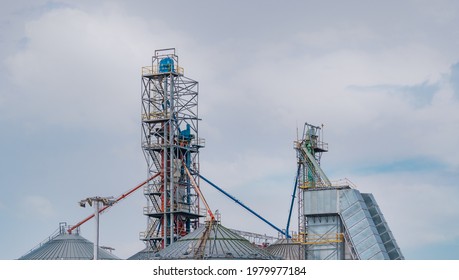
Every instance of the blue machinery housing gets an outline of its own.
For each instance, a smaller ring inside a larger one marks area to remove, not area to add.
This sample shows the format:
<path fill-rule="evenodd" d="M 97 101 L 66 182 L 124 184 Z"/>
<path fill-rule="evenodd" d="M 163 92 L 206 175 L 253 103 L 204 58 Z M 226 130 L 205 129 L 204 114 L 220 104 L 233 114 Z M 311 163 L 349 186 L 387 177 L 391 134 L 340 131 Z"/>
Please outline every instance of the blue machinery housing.
<path fill-rule="evenodd" d="M 168 57 L 161 59 L 159 63 L 159 73 L 162 73 L 175 72 L 174 65 L 174 61 L 172 58 Z"/>

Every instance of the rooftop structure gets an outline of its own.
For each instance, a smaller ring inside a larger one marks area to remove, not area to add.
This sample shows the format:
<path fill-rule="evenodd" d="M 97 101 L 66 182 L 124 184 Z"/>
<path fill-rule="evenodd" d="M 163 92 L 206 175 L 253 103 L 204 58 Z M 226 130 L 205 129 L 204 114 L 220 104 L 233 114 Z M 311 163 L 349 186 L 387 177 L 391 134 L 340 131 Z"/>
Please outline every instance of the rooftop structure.
<path fill-rule="evenodd" d="M 295 148 L 297 152 L 298 171 L 297 176 L 299 218 L 298 223 L 298 233 L 292 241 L 302 245 L 299 259 L 323 260 L 328 259 L 403 259 L 403 256 L 373 195 L 361 193 L 357 190 L 352 188 L 352 184 L 333 185 L 322 170 L 320 166 L 321 155 L 328 150 L 328 144 L 321 141 L 321 127 L 313 126 L 306 123 L 304 128 L 303 137 L 295 142 Z"/>
<path fill-rule="evenodd" d="M 70 235 L 67 231 L 67 227 L 66 223 L 61 223 L 58 230 L 45 241 L 41 243 L 35 248 L 30 251 L 30 252 L 19 258 L 19 260 L 92 260 L 94 257 L 94 244 L 80 235 L 79 230 L 75 231 Z M 105 260 L 117 260 L 119 258 L 101 246 L 98 250 L 98 259 Z"/>
<path fill-rule="evenodd" d="M 305 258 L 301 255 L 303 251 L 301 243 L 297 242 L 290 238 L 284 238 L 278 240 L 274 243 L 270 245 L 266 248 L 266 251 L 275 256 L 277 256 L 283 259 L 290 260 L 300 260 Z"/>
<path fill-rule="evenodd" d="M 61 224 L 58 232 L 20 259 L 98 259 L 119 259 L 101 247 L 96 250 L 93 244 L 79 235 L 79 227 L 92 218 L 96 218 L 96 242 L 98 242 L 98 218 L 100 213 L 142 187 L 148 202 L 142 213 L 147 217 L 147 229 L 140 233 L 140 239 L 146 244 L 145 248 L 128 259 L 281 259 L 307 260 L 344 259 L 404 259 L 401 251 L 373 195 L 361 193 L 347 179 L 333 184 L 321 168 L 321 158 L 323 153 L 328 151 L 328 144 L 323 142 L 323 128 L 305 123 L 302 137 L 294 142 L 297 158 L 297 172 L 286 230 L 277 227 L 236 198 L 203 176 L 199 169 L 199 150 L 204 147 L 204 140 L 198 137 L 198 82 L 185 77 L 174 49 L 155 50 L 151 66 L 142 67 L 142 147 L 147 164 L 147 180 L 115 199 L 95 197 L 80 201 L 80 206 L 96 201 L 94 213 L 72 227 Z M 277 231 L 284 237 L 280 239 L 264 235 L 232 230 L 221 225 L 218 214 L 214 215 L 201 192 L 200 179 L 207 183 Z M 289 229 L 292 211 L 296 197 L 298 208 L 298 231 L 292 235 Z M 99 202 L 105 200 L 107 205 L 99 209 Z M 255 246 L 254 242 L 261 242 L 261 247 Z M 201 220 L 208 215 L 204 225 Z"/>
<path fill-rule="evenodd" d="M 198 82 L 184 76 L 184 70 L 179 65 L 179 60 L 174 49 L 155 50 L 151 66 L 142 67 L 142 147 L 147 163 L 148 178 L 157 174 L 161 175 L 151 181 L 144 187 L 144 194 L 148 202 L 143 211 L 147 218 L 147 229 L 140 233 L 140 239 L 144 241 L 148 252 L 154 253 L 172 244 L 178 239 L 188 234 L 198 227 L 200 217 L 205 216 L 201 213 L 199 197 L 191 186 L 192 179 L 199 183 L 199 149 L 204 146 L 204 140 L 198 137 Z M 191 179 L 185 172 L 185 166 L 194 171 Z"/>
<path fill-rule="evenodd" d="M 166 260 L 169 259 L 279 259 L 263 249 L 259 248 L 231 230 L 221 225 L 219 221 L 214 220 L 208 221 L 193 232 L 178 240 L 173 244 L 157 253 L 153 258 Z"/>

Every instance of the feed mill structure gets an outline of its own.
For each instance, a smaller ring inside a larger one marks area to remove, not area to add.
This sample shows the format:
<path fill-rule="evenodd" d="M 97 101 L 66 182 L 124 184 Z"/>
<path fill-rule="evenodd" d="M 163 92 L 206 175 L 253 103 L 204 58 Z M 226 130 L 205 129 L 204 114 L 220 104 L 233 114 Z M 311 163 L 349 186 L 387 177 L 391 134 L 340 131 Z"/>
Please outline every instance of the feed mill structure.
<path fill-rule="evenodd" d="M 328 151 L 328 144 L 322 141 L 322 127 L 305 124 L 302 137 L 295 142 L 297 162 L 297 173 L 285 232 L 280 229 L 200 174 L 199 165 L 199 152 L 205 143 L 198 133 L 198 82 L 186 77 L 174 49 L 155 50 L 151 65 L 142 68 L 141 85 L 142 112 L 141 117 L 142 135 L 141 144 L 147 164 L 147 179 L 112 202 L 117 203 L 142 187 L 148 204 L 142 210 L 147 219 L 146 229 L 139 234 L 146 247 L 129 258 L 133 260 L 146 259 L 289 259 L 300 260 L 383 259 L 392 260 L 404 258 L 372 194 L 360 193 L 347 179 L 333 185 L 320 167 L 321 154 Z M 200 189 L 200 178 L 212 186 L 286 237 L 278 240 L 265 249 L 257 247 L 238 233 L 223 226 L 218 215 L 214 216 Z M 102 259 L 119 259 L 101 247 L 94 251 L 94 244 L 79 235 L 79 226 L 97 216 L 113 204 L 109 204 L 68 229 L 65 223 L 59 226 L 59 231 L 19 259 L 94 259 L 97 251 Z M 296 234 L 288 234 L 295 198 L 298 206 L 298 230 Z"/>
<path fill-rule="evenodd" d="M 147 245 L 144 249 L 127 259 L 134 260 L 153 259 L 280 259 L 254 245 L 240 235 L 221 225 L 219 215 L 215 217 L 200 190 L 199 183 L 201 176 L 199 170 L 199 150 L 204 147 L 205 141 L 198 136 L 198 82 L 184 76 L 184 70 L 179 65 L 179 61 L 174 49 L 155 50 L 151 66 L 142 68 L 142 148 L 148 165 L 148 184 L 143 188 L 148 204 L 143 211 L 147 218 L 147 229 L 140 233 L 140 239 Z M 206 220 L 203 224 L 204 216 Z"/>
<path fill-rule="evenodd" d="M 365 260 L 372 259 L 389 260 L 404 259 L 400 249 L 373 195 L 368 193 L 361 193 L 353 187 L 349 181 L 345 180 L 337 184 L 332 184 L 320 166 L 321 154 L 328 151 L 328 144 L 321 141 L 322 128 L 305 123 L 302 139 L 295 141 L 295 147 L 298 167 L 296 184 L 298 200 L 298 234 L 292 238 L 292 242 L 280 241 L 285 245 L 289 246 L 290 250 L 298 250 L 299 259 L 318 260 L 333 259 L 337 260 L 350 259 L 360 259 Z M 275 249 L 275 245 L 271 251 Z"/>
<path fill-rule="evenodd" d="M 154 253 L 167 247 L 180 238 L 188 234 L 198 227 L 200 218 L 204 216 L 200 206 L 199 197 L 192 185 L 193 182 L 199 182 L 199 151 L 204 145 L 204 140 L 198 137 L 198 82 L 184 76 L 184 69 L 179 66 L 179 60 L 174 49 L 155 50 L 151 66 L 142 67 L 142 148 L 148 165 L 148 178 L 160 174 L 144 187 L 144 194 L 147 199 L 148 203 L 143 212 L 147 217 L 147 227 L 145 231 L 140 233 L 140 239 L 146 244 L 146 248 L 142 252 L 146 254 Z M 187 174 L 185 167 L 194 173 Z"/>

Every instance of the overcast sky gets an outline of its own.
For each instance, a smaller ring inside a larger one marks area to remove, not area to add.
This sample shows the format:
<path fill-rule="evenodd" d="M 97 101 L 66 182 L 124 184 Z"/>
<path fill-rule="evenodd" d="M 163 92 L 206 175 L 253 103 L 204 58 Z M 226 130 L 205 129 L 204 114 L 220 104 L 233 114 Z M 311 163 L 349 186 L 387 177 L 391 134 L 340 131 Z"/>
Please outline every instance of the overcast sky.
<path fill-rule="evenodd" d="M 79 208 L 77 201 L 90 196 L 117 196 L 146 179 L 147 170 L 140 143 L 140 68 L 149 64 L 155 49 L 175 47 L 186 76 L 199 81 L 200 137 L 206 138 L 206 146 L 201 153 L 201 173 L 281 228 L 285 228 L 296 169 L 293 141 L 304 122 L 324 126 L 324 140 L 329 143 L 329 152 L 322 157 L 322 167 L 332 180 L 347 178 L 354 182 L 360 191 L 373 193 L 406 259 L 459 259 L 459 100 L 459 5 L 457 1 L 99 1 L 36 1 L 0 1 L 0 4 L 0 219 L 0 259 L 17 259 L 45 239 L 63 222 L 74 224 L 93 212 L 90 208 Z M 139 191 L 101 216 L 101 244 L 114 247 L 116 256 L 127 258 L 144 247 L 137 235 L 147 227 L 142 210 L 147 201 Z M 222 225 L 232 228 L 277 236 L 275 231 L 207 185 L 201 187 L 212 209 L 222 212 Z M 82 227 L 82 236 L 94 241 L 94 224 L 90 222 Z"/>

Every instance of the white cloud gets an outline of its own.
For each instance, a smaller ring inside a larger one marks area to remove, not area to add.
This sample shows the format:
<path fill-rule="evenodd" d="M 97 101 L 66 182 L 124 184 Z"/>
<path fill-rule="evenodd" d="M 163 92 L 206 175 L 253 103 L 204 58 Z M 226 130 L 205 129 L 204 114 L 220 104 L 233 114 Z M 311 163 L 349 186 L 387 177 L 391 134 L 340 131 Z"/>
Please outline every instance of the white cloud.
<path fill-rule="evenodd" d="M 51 10 L 37 19 L 26 23 L 25 36 L 27 43 L 24 49 L 18 51 L 8 59 L 11 80 L 22 94 L 13 93 L 9 97 L 9 113 L 20 118 L 41 120 L 47 123 L 103 128 L 121 127 L 128 129 L 133 126 L 132 122 L 137 120 L 140 72 L 140 67 L 149 62 L 155 46 L 161 46 L 168 42 L 178 43 L 180 37 L 169 31 L 164 36 L 156 30 L 151 31 L 148 27 L 153 22 L 115 13 L 97 14 L 69 8 Z"/>
<path fill-rule="evenodd" d="M 361 175 L 354 173 L 355 169 L 391 163 L 406 159 L 426 158 L 434 162 L 439 162 L 451 170 L 457 170 L 459 164 L 456 144 L 459 140 L 459 134 L 457 129 L 459 104 L 452 92 L 449 80 L 451 65 L 456 62 L 433 46 L 410 42 L 378 49 L 330 49 L 315 56 L 310 55 L 307 51 L 299 51 L 287 56 L 289 47 L 281 43 L 264 46 L 262 51 L 243 63 L 218 85 L 211 84 L 213 97 L 206 98 L 207 115 L 203 126 L 209 134 L 201 136 L 208 138 L 208 150 L 203 150 L 203 174 L 233 194 L 237 194 L 247 204 L 281 226 L 287 215 L 287 210 L 281 207 L 289 199 L 295 171 L 295 156 L 291 144 L 294 139 L 295 125 L 308 121 L 318 125 L 325 122 L 325 140 L 330 142 L 330 153 L 323 157 L 324 170 L 332 169 L 337 174 L 359 181 Z M 412 171 L 402 182 L 398 174 L 386 173 L 380 176 L 368 176 L 360 185 L 369 187 L 380 204 L 399 243 L 404 248 L 418 247 L 422 244 L 436 244 L 457 239 L 458 228 L 449 226 L 449 222 L 458 218 L 459 209 L 454 206 L 453 199 L 455 192 L 439 170 Z M 370 87 L 391 86 L 412 90 L 408 99 L 405 92 L 385 89 L 361 91 L 355 90 L 352 86 Z M 432 85 L 432 96 L 419 107 L 414 103 L 427 85 Z M 284 175 L 283 181 L 275 185 L 269 183 L 270 175 Z M 266 194 L 273 190 L 280 192 L 267 199 L 261 199 L 261 193 Z M 424 181 L 417 180 L 421 172 L 429 174 Z M 266 182 L 264 189 L 257 189 L 256 182 Z M 231 223 L 238 223 L 223 212 L 225 219 Z M 266 205 L 276 205 L 277 212 Z"/>
<path fill-rule="evenodd" d="M 338 47 L 342 48 L 343 46 L 347 48 L 360 48 L 376 41 L 381 41 L 383 38 L 366 26 L 343 26 L 341 27 L 328 27 L 318 30 L 306 30 L 297 34 L 297 39 L 304 47 L 311 48 L 314 50 L 332 50 Z"/>
<path fill-rule="evenodd" d="M 436 184 L 432 184 L 431 174 L 427 175 L 423 175 L 418 173 L 406 173 L 398 173 L 362 176 L 356 176 L 354 181 L 358 183 L 358 188 L 363 192 L 372 192 L 376 199 L 391 228 L 403 251 L 403 248 L 410 249 L 418 247 L 422 244 L 427 245 L 450 242 L 459 238 L 459 225 L 450 222 L 459 219 L 459 206 L 455 201 L 459 194 L 458 190 L 450 185 L 440 182 Z"/>
<path fill-rule="evenodd" d="M 323 8 L 309 7 L 310 16 L 289 21 L 273 21 L 269 15 L 257 24 L 266 30 L 258 30 L 241 18 L 237 27 L 223 27 L 216 16 L 208 30 L 205 13 L 198 20 L 201 26 L 191 19 L 197 15 L 191 8 L 172 22 L 169 16 L 161 13 L 151 18 L 151 4 L 121 8 L 111 2 L 95 7 L 89 2 L 84 9 L 61 7 L 41 11 L 33 20 L 25 20 L 25 34 L 15 34 L 15 38 L 25 37 L 23 46 L 14 50 L 7 60 L 9 88 L 0 98 L 1 118 L 12 120 L 19 126 L 34 129 L 37 136 L 44 127 L 51 125 L 99 130 L 118 135 L 140 135 L 140 67 L 149 63 L 154 50 L 165 47 L 176 47 L 187 76 L 200 81 L 200 115 L 203 119 L 199 136 L 207 139 L 207 146 L 201 153 L 202 173 L 277 224 L 281 224 L 286 216 L 295 170 L 295 154 L 292 147 L 296 126 L 302 127 L 304 121 L 319 125 L 325 123 L 325 140 L 330 142 L 330 153 L 323 157 L 323 168 L 353 179 L 355 169 L 419 157 L 438 161 L 454 171 L 459 167 L 456 145 L 459 137 L 457 126 L 459 105 L 448 80 L 451 65 L 458 61 L 454 38 L 449 32 L 456 16 L 451 12 L 441 21 L 445 6 L 434 9 L 427 20 L 414 14 L 408 19 L 400 16 L 408 12 L 406 3 L 390 17 L 397 23 L 387 25 L 387 17 L 382 13 L 356 11 L 344 5 L 337 21 L 328 19 L 324 24 L 322 15 L 313 15 L 314 11 L 329 11 Z M 439 241 L 440 229 L 448 224 L 447 219 L 438 219 L 435 228 L 426 229 L 427 222 L 421 220 L 411 221 L 410 216 L 419 213 L 428 217 L 446 212 L 449 218 L 456 218 L 457 208 L 445 209 L 442 201 L 452 202 L 446 194 L 453 193 L 438 170 L 430 170 L 428 178 L 422 182 L 416 181 L 421 192 L 412 200 L 409 196 L 418 190 L 411 187 L 387 188 L 400 178 L 394 173 L 361 179 L 365 186 L 370 186 L 401 243 L 416 247 L 416 242 L 410 242 L 413 231 L 426 231 L 419 236 L 418 243 Z M 112 170 L 113 166 L 98 161 L 97 170 L 87 171 L 87 157 L 69 159 L 71 171 L 56 174 L 58 182 L 66 182 L 76 167 L 81 169 L 81 174 L 122 174 L 126 169 Z M 424 106 L 416 107 L 406 95 L 386 88 L 413 88 L 423 84 L 438 85 L 438 89 Z M 227 210 L 221 214 L 230 227 L 241 225 L 240 218 L 250 215 L 243 210 L 231 210 L 235 204 L 212 194 L 211 206 Z M 141 157 L 140 147 L 121 142 L 109 147 L 117 159 L 134 160 L 133 149 Z M 51 194 L 27 197 L 27 202 L 44 215 L 52 213 Z M 429 23 L 432 17 L 442 22 L 429 28 L 411 28 L 424 22 Z M 431 214 L 421 207 L 430 197 L 436 197 Z M 420 174 L 406 174 L 405 185 Z M 137 238 L 137 231 L 143 230 L 144 223 L 127 239 Z M 382 11 L 392 10 L 391 5 L 381 4 Z M 442 181 L 441 193 L 432 191 Z M 423 6 L 421 15 L 429 14 L 429 9 Z M 444 238 L 454 238 L 452 229 Z M 112 244 L 121 248 L 125 255 L 128 247 Z M 74 205 L 74 198 L 62 205 Z M 93 192 L 91 187 L 77 192 Z M 274 176 L 282 177 L 273 183 Z"/>
<path fill-rule="evenodd" d="M 45 220 L 52 217 L 56 214 L 52 204 L 48 198 L 38 195 L 30 195 L 23 198 L 21 204 L 21 208 L 22 212 L 30 217 L 36 218 L 41 220 Z"/>
<path fill-rule="evenodd" d="M 368 155 L 383 161 L 393 158 L 427 155 L 445 160 L 454 140 L 438 150 L 428 149 L 427 144 L 435 142 L 435 138 L 456 139 L 459 135 L 451 128 L 456 122 L 454 113 L 458 108 L 459 104 L 451 97 L 443 76 L 447 73 L 452 62 L 446 63 L 447 59 L 430 47 L 408 44 L 400 47 L 390 48 L 380 51 L 363 50 L 355 51 L 331 51 L 316 57 L 300 52 L 293 56 L 285 56 L 284 52 L 266 51 L 272 46 L 265 46 L 264 51 L 265 55 L 258 54 L 254 60 L 243 63 L 240 68 L 236 68 L 225 84 L 213 85 L 209 91 L 212 97 L 206 97 L 207 116 L 205 121 L 214 124 L 211 136 L 232 152 L 230 158 L 234 160 L 250 150 L 256 150 L 259 154 L 274 153 L 284 145 L 289 145 L 294 139 L 291 134 L 294 130 L 296 124 L 306 121 L 318 124 L 325 123 L 328 139 L 336 141 L 330 145 L 338 155 L 354 162 L 368 160 Z M 368 86 L 391 85 L 402 87 L 415 87 L 426 83 L 439 85 L 438 91 L 434 93 L 431 103 L 420 109 L 413 105 L 411 100 L 406 98 L 406 94 L 382 90 L 378 92 L 352 90 L 352 86 Z M 435 133 L 427 132 L 428 127 L 436 127 Z M 222 111 L 222 107 L 235 109 Z M 209 124 L 202 126 L 207 129 Z"/>

